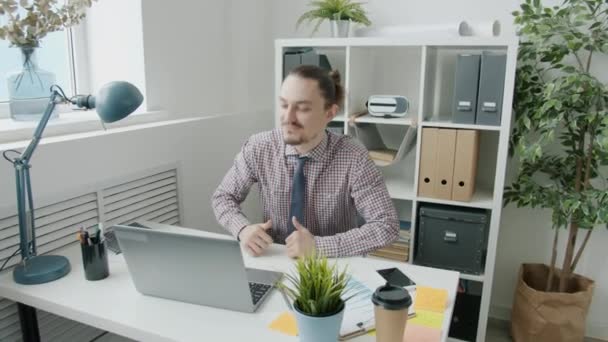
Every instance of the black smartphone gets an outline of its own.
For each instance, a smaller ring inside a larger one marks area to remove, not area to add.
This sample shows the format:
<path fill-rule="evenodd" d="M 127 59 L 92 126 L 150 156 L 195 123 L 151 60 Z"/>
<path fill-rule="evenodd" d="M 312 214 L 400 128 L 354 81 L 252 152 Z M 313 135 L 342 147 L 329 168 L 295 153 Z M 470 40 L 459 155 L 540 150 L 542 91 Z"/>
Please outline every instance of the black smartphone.
<path fill-rule="evenodd" d="M 416 283 L 408 277 L 397 268 L 390 268 L 386 269 L 376 270 L 389 284 L 402 287 L 412 286 Z"/>

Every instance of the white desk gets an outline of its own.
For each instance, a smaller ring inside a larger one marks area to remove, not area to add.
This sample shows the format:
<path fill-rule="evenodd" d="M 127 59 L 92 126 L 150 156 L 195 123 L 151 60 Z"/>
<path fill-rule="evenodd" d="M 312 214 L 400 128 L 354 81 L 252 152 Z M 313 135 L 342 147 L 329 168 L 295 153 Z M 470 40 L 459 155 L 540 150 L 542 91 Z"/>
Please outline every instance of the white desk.
<path fill-rule="evenodd" d="M 8 272 L 0 276 L 0 296 L 58 315 L 140 341 L 150 342 L 161 341 L 293 341 L 298 340 L 270 330 L 266 327 L 282 312 L 288 310 L 280 293 L 275 289 L 255 314 L 249 314 L 189 304 L 142 295 L 135 288 L 129 275 L 122 255 L 117 256 L 110 252 L 110 276 L 103 280 L 94 282 L 85 280 L 79 246 L 75 245 L 60 253 L 69 257 L 73 269 L 66 277 L 50 283 L 39 285 L 18 285 L 12 279 L 12 273 Z M 339 264 L 347 264 L 352 275 L 373 289 L 382 284 L 383 280 L 374 270 L 396 266 L 419 284 L 448 290 L 449 302 L 442 329 L 442 341 L 446 340 L 453 308 L 459 276 L 458 272 L 447 271 L 387 261 L 381 259 L 358 257 L 338 260 Z M 245 256 L 245 264 L 249 267 L 282 271 L 293 271 L 293 261 L 286 257 L 283 245 L 273 245 L 265 256 L 257 258 Z M 355 341 L 373 341 L 375 337 L 361 336 Z M 222 267 L 219 259 L 217 267 Z"/>

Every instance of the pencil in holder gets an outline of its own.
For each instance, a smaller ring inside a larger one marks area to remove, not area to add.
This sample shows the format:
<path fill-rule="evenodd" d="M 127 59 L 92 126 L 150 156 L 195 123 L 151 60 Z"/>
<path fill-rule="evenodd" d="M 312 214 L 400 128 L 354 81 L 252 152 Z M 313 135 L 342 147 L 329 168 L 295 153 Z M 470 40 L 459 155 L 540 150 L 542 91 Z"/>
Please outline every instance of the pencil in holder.
<path fill-rule="evenodd" d="M 87 280 L 100 280 L 109 276 L 109 269 L 107 253 L 105 246 L 105 242 L 100 243 L 92 244 L 81 244 L 81 246 L 85 276 Z"/>

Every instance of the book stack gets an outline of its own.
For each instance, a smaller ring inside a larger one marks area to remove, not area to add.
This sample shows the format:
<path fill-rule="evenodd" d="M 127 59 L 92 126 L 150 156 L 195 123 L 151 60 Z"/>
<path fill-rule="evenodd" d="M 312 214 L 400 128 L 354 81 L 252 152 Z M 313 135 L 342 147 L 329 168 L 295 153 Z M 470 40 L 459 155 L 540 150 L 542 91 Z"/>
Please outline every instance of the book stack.
<path fill-rule="evenodd" d="M 399 238 L 394 242 L 386 247 L 382 248 L 370 253 L 371 255 L 388 259 L 406 262 L 409 260 L 409 254 L 410 232 L 411 223 L 407 221 L 400 221 L 400 227 Z"/>
<path fill-rule="evenodd" d="M 369 150 L 369 155 L 370 157 L 376 165 L 381 166 L 386 166 L 390 164 L 394 161 L 397 154 L 397 150 L 387 149 L 376 149 L 372 150 Z"/>

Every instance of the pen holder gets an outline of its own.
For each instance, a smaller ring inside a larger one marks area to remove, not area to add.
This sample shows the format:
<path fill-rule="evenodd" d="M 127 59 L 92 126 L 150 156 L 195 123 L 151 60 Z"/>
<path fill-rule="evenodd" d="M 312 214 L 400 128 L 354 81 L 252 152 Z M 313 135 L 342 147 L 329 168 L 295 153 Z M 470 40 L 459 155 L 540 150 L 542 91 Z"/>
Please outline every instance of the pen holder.
<path fill-rule="evenodd" d="M 89 245 L 85 245 L 81 244 L 81 246 L 85 276 L 87 280 L 100 280 L 109 276 L 109 268 L 106 248 L 105 247 L 105 242 L 101 242 L 101 243 Z"/>

